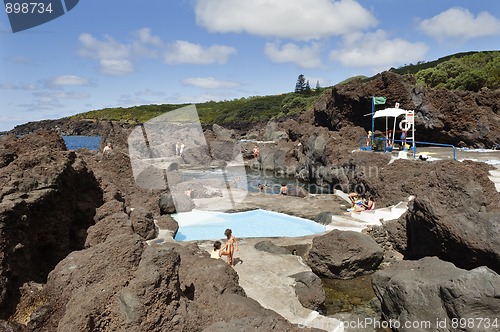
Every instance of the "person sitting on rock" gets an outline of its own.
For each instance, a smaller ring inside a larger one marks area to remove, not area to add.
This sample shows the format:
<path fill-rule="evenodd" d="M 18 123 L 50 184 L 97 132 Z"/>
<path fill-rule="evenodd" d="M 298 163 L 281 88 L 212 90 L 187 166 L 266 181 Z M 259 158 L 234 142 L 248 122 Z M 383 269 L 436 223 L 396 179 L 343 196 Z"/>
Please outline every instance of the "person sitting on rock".
<path fill-rule="evenodd" d="M 362 200 L 361 196 L 357 193 L 356 192 L 352 192 L 348 194 L 349 198 L 350 202 L 351 200 L 351 208 L 347 209 L 348 212 L 352 212 L 353 211 L 357 208 L 361 208 L 362 206 Z"/>
<path fill-rule="evenodd" d="M 360 212 L 372 210 L 374 209 L 375 204 L 371 196 L 369 196 L 363 197 L 356 193 L 352 193 L 352 199 L 350 193 L 350 198 L 352 202 L 354 200 L 353 206 L 349 209 L 348 208 L 348 212 Z"/>
<path fill-rule="evenodd" d="M 373 201 L 371 196 L 369 195 L 367 195 L 365 199 L 365 200 L 362 201 L 362 205 L 364 209 L 360 211 L 365 211 L 374 210 L 375 206 L 375 202 Z"/>
<path fill-rule="evenodd" d="M 215 241 L 214 246 L 214 248 L 212 252 L 211 253 L 210 257 L 214 259 L 219 259 L 221 256 L 221 245 L 222 245 L 220 241 Z"/>

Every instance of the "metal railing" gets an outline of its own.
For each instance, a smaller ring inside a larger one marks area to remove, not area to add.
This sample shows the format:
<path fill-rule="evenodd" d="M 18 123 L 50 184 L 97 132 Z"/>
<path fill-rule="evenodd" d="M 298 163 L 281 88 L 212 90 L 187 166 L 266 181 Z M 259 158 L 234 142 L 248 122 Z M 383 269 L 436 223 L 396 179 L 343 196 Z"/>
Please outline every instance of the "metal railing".
<path fill-rule="evenodd" d="M 371 138 L 365 137 L 360 139 L 360 150 L 373 150 L 373 146 L 379 146 L 384 153 L 388 152 L 392 152 L 392 151 L 387 144 L 387 138 L 383 137 L 376 137 L 372 140 Z M 415 141 L 415 148 L 411 147 L 410 146 L 410 150 L 413 150 L 413 157 L 416 158 L 416 144 L 421 145 L 437 146 L 444 147 L 448 147 L 453 149 L 453 159 L 456 160 L 456 148 L 453 144 L 448 144 L 429 142 Z M 392 142 L 403 143 L 403 140 L 391 140 Z M 405 141 L 406 144 L 413 143 L 413 141 L 409 140 Z M 383 146 L 383 147 L 376 143 L 381 141 Z M 371 143 L 368 145 L 365 143 Z"/>

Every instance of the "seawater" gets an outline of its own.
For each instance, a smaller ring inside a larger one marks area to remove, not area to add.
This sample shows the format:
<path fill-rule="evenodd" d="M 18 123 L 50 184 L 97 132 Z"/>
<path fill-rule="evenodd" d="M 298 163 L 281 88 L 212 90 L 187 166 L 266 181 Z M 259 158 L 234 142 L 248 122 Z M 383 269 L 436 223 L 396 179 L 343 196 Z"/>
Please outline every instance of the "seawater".
<path fill-rule="evenodd" d="M 268 194 L 279 194 L 280 190 L 281 184 L 286 184 L 289 189 L 290 195 L 294 195 L 294 192 L 299 188 L 305 189 L 308 193 L 315 194 L 332 194 L 333 190 L 329 187 L 321 187 L 311 183 L 305 183 L 291 176 L 275 174 L 271 171 L 266 171 L 254 169 L 249 167 L 245 167 L 246 173 L 246 178 L 236 177 L 229 177 L 228 181 L 240 188 L 247 188 L 248 192 L 259 192 L 258 184 L 265 186 L 264 192 Z M 221 170 L 208 172 L 206 171 L 196 171 L 184 172 L 183 176 L 183 180 L 213 178 L 213 174 L 218 172 L 218 173 L 222 174 Z"/>
<path fill-rule="evenodd" d="M 96 150 L 98 149 L 101 138 L 100 136 L 78 136 L 74 135 L 76 136 L 62 136 L 68 150 L 75 150 L 81 148 L 86 148 L 90 150 Z"/>

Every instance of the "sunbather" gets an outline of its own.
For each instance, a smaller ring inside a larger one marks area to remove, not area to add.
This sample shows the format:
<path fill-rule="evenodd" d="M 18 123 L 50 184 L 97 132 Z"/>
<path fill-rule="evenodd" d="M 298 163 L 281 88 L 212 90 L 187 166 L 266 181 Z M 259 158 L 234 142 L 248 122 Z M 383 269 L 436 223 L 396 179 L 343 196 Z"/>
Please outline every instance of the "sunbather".
<path fill-rule="evenodd" d="M 375 204 L 371 196 L 369 196 L 363 197 L 356 193 L 350 193 L 349 197 L 352 203 L 352 207 L 347 211 L 350 212 L 360 212 L 374 209 Z"/>

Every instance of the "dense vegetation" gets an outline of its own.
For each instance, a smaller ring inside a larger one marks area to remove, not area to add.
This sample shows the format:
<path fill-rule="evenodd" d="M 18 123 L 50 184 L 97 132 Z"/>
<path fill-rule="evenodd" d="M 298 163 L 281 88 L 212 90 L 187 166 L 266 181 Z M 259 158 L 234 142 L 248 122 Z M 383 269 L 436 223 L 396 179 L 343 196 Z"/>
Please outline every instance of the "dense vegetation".
<path fill-rule="evenodd" d="M 396 69 L 390 69 L 393 71 L 402 74 L 411 74 L 415 75 L 418 84 L 433 88 L 441 88 L 477 91 L 484 87 L 492 89 L 496 89 L 500 87 L 500 51 L 491 51 L 489 52 L 474 52 L 462 53 L 451 56 L 445 57 L 435 61 L 426 63 L 422 62 L 415 65 L 411 65 Z"/>
<path fill-rule="evenodd" d="M 319 87 L 319 81 L 316 85 L 316 89 L 311 89 L 308 81 L 303 74 L 298 77 L 294 92 L 268 96 L 257 96 L 217 102 L 213 101 L 196 104 L 199 116 L 203 124 L 208 125 L 216 123 L 223 125 L 238 126 L 297 114 L 311 108 L 325 90 Z M 396 69 L 392 67 L 391 71 L 401 74 L 409 74 L 415 76 L 419 85 L 434 88 L 441 88 L 477 91 L 485 87 L 492 89 L 500 88 L 500 51 L 490 51 L 486 52 L 473 52 L 461 53 L 444 57 L 432 62 L 421 62 Z M 140 123 L 146 121 L 166 112 L 185 106 L 187 104 L 165 104 L 161 105 L 145 105 L 126 108 L 109 108 L 78 114 L 74 118 L 117 120 Z M 358 80 L 362 81 L 370 79 L 361 75 L 346 79 L 338 84 L 344 84 Z"/>
<path fill-rule="evenodd" d="M 277 95 L 265 96 L 258 96 L 217 102 L 212 101 L 196 104 L 197 110 L 202 123 L 208 125 L 215 123 L 237 125 L 263 121 L 267 121 L 273 118 L 279 118 L 300 113 L 310 108 L 316 101 L 322 93 L 322 88 L 305 93 L 289 93 Z M 74 116 L 74 118 L 116 120 L 121 120 L 138 123 L 146 121 L 166 112 L 185 106 L 187 104 L 170 104 L 154 105 L 148 105 L 136 106 L 128 108 L 109 108 L 82 113 Z"/>

